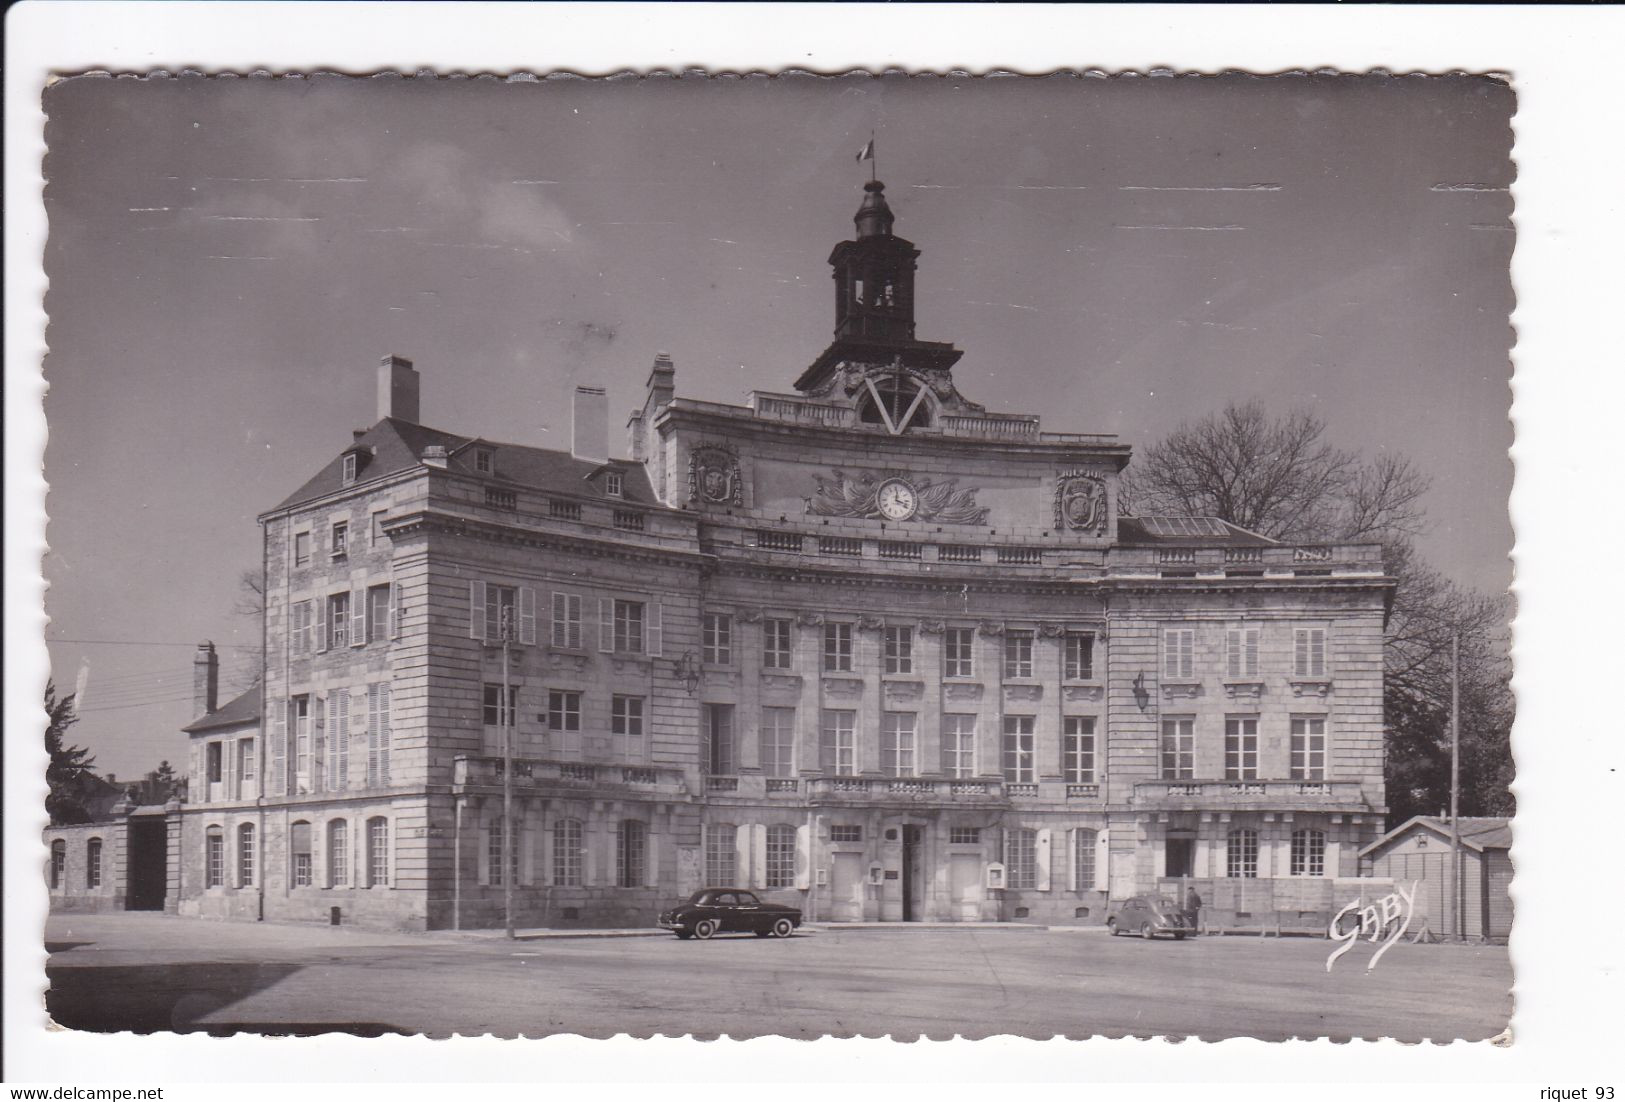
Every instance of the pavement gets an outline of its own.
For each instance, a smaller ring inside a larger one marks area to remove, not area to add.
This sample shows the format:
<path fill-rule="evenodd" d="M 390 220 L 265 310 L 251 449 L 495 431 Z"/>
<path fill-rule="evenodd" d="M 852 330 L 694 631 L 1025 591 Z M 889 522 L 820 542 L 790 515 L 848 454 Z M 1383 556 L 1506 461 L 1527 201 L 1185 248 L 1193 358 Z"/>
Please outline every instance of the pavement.
<path fill-rule="evenodd" d="M 808 926 L 785 940 L 737 936 L 684 942 L 656 930 L 547 932 L 519 943 L 484 932 L 418 934 L 274 923 L 231 923 L 134 912 L 104 915 L 53 914 L 46 927 L 49 1012 L 65 1028 L 99 1031 L 313 1034 L 317 1033 L 536 1036 L 567 1032 L 587 1036 L 891 1036 L 898 1039 L 996 1036 L 1165 1036 L 1436 1040 L 1494 1038 L 1511 1018 L 1511 966 L 1505 946 L 1397 945 L 1368 973 L 1370 946 L 1360 943 L 1327 972 L 1328 941 L 1308 938 L 1206 937 L 1182 941 L 1080 936 L 1084 929 L 1001 924 Z"/>
<path fill-rule="evenodd" d="M 836 930 L 871 929 L 901 932 L 935 929 L 1041 930 L 1065 933 L 1109 933 L 1104 926 L 1049 926 L 1027 923 L 975 922 L 909 922 L 851 922 L 837 924 L 805 923 L 797 929 L 803 933 L 819 933 Z M 656 927 L 642 928 L 544 928 L 516 929 L 513 939 L 522 941 L 556 939 L 648 937 L 672 937 L 671 931 Z M 504 930 L 481 929 L 461 931 L 431 931 L 426 936 L 493 940 L 505 940 L 507 935 Z"/>

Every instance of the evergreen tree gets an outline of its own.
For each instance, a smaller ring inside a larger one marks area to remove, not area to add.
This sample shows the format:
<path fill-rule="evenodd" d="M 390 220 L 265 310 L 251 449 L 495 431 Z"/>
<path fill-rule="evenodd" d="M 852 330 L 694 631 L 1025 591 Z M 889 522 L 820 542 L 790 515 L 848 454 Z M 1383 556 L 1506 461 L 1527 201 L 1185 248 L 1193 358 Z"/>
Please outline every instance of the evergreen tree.
<path fill-rule="evenodd" d="M 75 694 L 57 699 L 54 683 L 48 681 L 44 698 L 45 709 L 48 715 L 45 743 L 49 758 L 47 773 L 48 790 L 46 806 L 52 824 L 69 824 L 86 822 L 91 818 L 84 801 L 86 783 L 94 779 L 94 759 L 86 749 L 64 745 L 67 728 L 78 720 L 74 706 Z"/>

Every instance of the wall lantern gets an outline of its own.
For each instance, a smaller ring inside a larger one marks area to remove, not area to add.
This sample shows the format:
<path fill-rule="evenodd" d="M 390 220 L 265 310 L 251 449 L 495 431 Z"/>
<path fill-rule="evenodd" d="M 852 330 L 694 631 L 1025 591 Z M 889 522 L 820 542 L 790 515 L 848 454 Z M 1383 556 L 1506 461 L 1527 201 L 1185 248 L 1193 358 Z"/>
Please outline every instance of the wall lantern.
<path fill-rule="evenodd" d="M 693 651 L 689 649 L 676 661 L 676 676 L 681 679 L 688 694 L 693 695 L 701 681 L 701 671 Z"/>
<path fill-rule="evenodd" d="M 1150 695 L 1145 686 L 1145 678 L 1142 670 L 1136 677 L 1132 684 L 1133 696 L 1140 711 L 1145 711 L 1149 703 Z"/>

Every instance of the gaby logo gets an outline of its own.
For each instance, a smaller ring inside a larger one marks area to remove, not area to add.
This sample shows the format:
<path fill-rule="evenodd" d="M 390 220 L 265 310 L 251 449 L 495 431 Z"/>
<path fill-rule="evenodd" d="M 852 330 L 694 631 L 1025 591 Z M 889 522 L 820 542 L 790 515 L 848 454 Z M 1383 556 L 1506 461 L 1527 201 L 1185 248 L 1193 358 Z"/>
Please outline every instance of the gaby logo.
<path fill-rule="evenodd" d="M 1372 903 L 1365 905 L 1358 899 L 1346 905 L 1332 919 L 1328 932 L 1330 939 L 1343 943 L 1330 954 L 1326 962 L 1326 969 L 1329 973 L 1337 959 L 1348 952 L 1362 935 L 1366 935 L 1369 943 L 1382 943 L 1368 962 L 1366 970 L 1371 971 L 1389 948 L 1404 935 L 1414 915 L 1415 894 L 1420 882 L 1415 882 L 1408 891 L 1402 884 L 1395 884 L 1395 891 Z M 1358 921 L 1344 930 L 1345 918 L 1357 912 Z"/>

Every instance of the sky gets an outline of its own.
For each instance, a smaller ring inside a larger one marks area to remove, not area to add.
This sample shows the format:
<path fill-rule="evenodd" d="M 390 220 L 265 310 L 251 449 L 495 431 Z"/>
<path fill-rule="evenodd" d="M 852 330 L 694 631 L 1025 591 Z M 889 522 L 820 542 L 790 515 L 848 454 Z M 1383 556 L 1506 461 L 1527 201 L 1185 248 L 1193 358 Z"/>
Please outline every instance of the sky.
<path fill-rule="evenodd" d="M 872 133 L 898 232 L 919 246 L 918 336 L 959 345 L 958 389 L 996 411 L 1042 413 L 1045 430 L 1116 433 L 1138 449 L 1233 400 L 1261 399 L 1275 413 L 1305 406 L 1326 420 L 1330 442 L 1366 454 L 1401 452 L 1432 477 L 1422 554 L 1456 581 L 1491 592 L 1510 583 L 1509 464 L 1511 91 L 1486 79 L 1405 77 L 833 78 L 782 77 L 530 81 L 312 78 L 65 79 L 46 93 L 48 479 L 47 636 L 57 684 L 86 683 L 82 718 L 69 737 L 122 779 L 183 757 L 195 642 L 211 638 L 222 650 L 226 686 L 242 685 L 257 658 L 258 626 L 234 611 L 241 572 L 259 567 L 258 514 L 272 507 L 373 421 L 375 364 L 387 352 L 412 358 L 422 374 L 424 423 L 495 440 L 568 448 L 570 390 L 581 381 L 609 388 L 613 442 L 659 350 L 675 358 L 680 396 L 739 403 L 750 389 L 785 391 L 828 342 L 834 319 L 828 250 L 849 236 L 867 168 L 853 158 Z"/>

